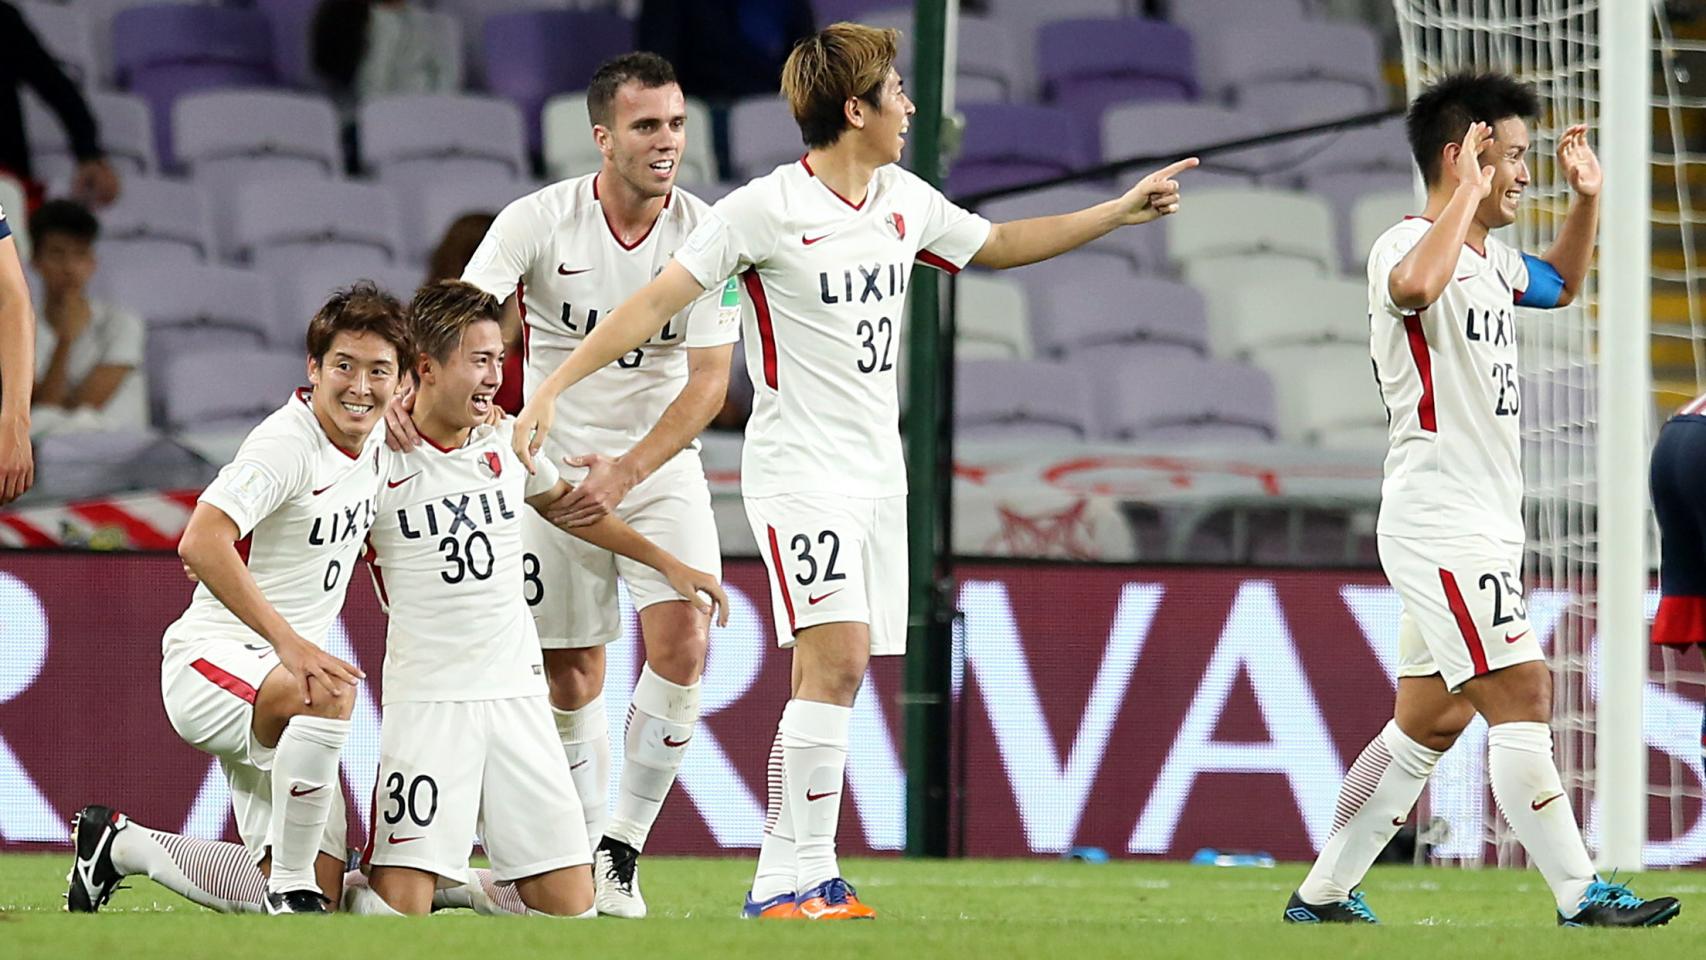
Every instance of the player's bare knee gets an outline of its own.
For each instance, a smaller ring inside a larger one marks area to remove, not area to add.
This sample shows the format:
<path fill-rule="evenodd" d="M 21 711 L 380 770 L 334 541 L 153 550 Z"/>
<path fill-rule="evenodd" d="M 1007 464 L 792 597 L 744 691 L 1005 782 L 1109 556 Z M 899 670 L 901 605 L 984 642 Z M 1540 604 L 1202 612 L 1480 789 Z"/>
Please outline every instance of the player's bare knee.
<path fill-rule="evenodd" d="M 311 702 L 303 706 L 299 714 L 318 718 L 347 720 L 352 716 L 356 698 L 356 688 L 352 685 L 339 683 L 334 690 L 311 677 L 309 681 Z"/>
<path fill-rule="evenodd" d="M 663 679 L 682 686 L 688 686 L 698 682 L 703 672 L 708 648 L 705 638 L 696 634 L 675 637 L 667 644 L 648 645 L 647 662 L 653 672 Z"/>
<path fill-rule="evenodd" d="M 601 695 L 604 681 L 604 653 L 601 647 L 546 650 L 543 658 L 550 701 L 559 710 L 573 710 L 581 708 Z"/>
<path fill-rule="evenodd" d="M 1551 715 L 1551 675 L 1545 664 L 1537 660 L 1495 671 L 1467 682 L 1464 689 L 1478 711 L 1492 724 L 1511 722 L 1549 722 Z"/>

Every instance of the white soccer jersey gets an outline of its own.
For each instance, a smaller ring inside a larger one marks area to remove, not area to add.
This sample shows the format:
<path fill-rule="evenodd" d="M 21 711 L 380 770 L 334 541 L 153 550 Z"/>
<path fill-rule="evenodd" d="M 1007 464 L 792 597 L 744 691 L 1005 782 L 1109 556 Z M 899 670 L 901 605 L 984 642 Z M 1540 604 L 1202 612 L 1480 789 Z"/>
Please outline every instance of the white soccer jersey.
<path fill-rule="evenodd" d="M 1404 537 L 1438 537 L 1476 534 L 1518 543 L 1524 539 L 1519 431 L 1518 347 L 1515 305 L 1529 284 L 1528 268 L 1519 252 L 1489 235 L 1484 252 L 1464 244 L 1452 277 L 1438 301 L 1419 311 L 1404 310 L 1391 301 L 1389 274 L 1430 228 L 1429 220 L 1409 217 L 1380 236 L 1368 259 L 1371 348 L 1381 392 L 1389 413 L 1389 442 L 1377 532 Z"/>
<path fill-rule="evenodd" d="M 808 492 L 875 498 L 906 492 L 895 368 L 904 343 L 900 327 L 908 278 L 915 261 L 955 273 L 981 249 L 992 227 L 986 219 L 959 208 L 919 177 L 892 163 L 875 171 L 863 203 L 853 205 L 814 177 L 804 157 L 734 191 L 713 206 L 709 220 L 691 235 L 675 258 L 707 289 L 716 289 L 737 270 L 752 306 L 746 349 L 756 397 L 743 451 L 742 488 L 749 498 Z"/>
<path fill-rule="evenodd" d="M 235 522 L 241 534 L 250 538 L 247 566 L 261 593 L 299 635 L 319 646 L 342 606 L 351 573 L 375 516 L 375 497 L 380 486 L 380 453 L 384 446 L 384 424 L 376 425 L 359 454 L 352 455 L 329 441 L 310 407 L 310 392 L 303 388 L 248 435 L 237 454 L 201 494 L 200 501 L 217 507 Z M 215 635 L 255 636 L 204 584 L 196 587 L 189 609 L 166 631 L 167 640 Z"/>
<path fill-rule="evenodd" d="M 462 278 L 499 298 L 520 294 L 526 348 L 525 394 L 530 396 L 603 317 L 656 276 L 709 209 L 700 199 L 673 189 L 652 229 L 633 246 L 622 244 L 608 224 L 598 197 L 596 173 L 556 183 L 512 202 L 499 215 L 466 268 Z M 707 292 L 641 347 L 559 395 L 551 439 L 567 453 L 623 455 L 653 427 L 687 382 L 688 362 L 685 349 L 729 344 L 740 336 L 738 295 L 726 299 L 722 289 Z"/>
<path fill-rule="evenodd" d="M 539 640 L 523 593 L 522 513 L 526 498 L 550 490 L 559 476 L 549 458 L 535 458 L 538 473 L 530 475 L 510 447 L 514 421 L 506 418 L 499 426 L 476 426 L 464 447 L 444 450 L 426 440 L 409 453 L 387 452 L 387 474 L 370 537 L 375 585 L 389 618 L 383 679 L 383 702 L 481 700 L 543 695 L 546 691 Z"/>

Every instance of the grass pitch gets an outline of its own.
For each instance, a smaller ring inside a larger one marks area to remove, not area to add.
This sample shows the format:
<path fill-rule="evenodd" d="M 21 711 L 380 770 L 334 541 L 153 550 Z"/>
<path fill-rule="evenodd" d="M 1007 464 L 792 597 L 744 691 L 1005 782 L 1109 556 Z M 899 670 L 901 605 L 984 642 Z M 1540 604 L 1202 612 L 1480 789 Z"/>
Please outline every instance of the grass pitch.
<path fill-rule="evenodd" d="M 73 916 L 60 912 L 69 856 L 17 854 L 0 857 L 0 958 L 110 958 L 385 957 L 578 958 L 808 960 L 950 957 L 956 960 L 1083 960 L 1090 957 L 1335 958 L 1582 957 L 1698 958 L 1706 945 L 1701 918 L 1706 915 L 1706 872 L 1655 873 L 1640 878 L 1636 889 L 1647 896 L 1672 894 L 1684 899 L 1683 915 L 1663 929 L 1620 931 L 1558 929 L 1543 882 L 1531 871 L 1376 868 L 1364 888 L 1384 924 L 1378 928 L 1290 927 L 1279 921 L 1285 901 L 1306 868 L 1223 869 L 1147 861 L 1093 865 L 1047 861 L 843 861 L 847 873 L 882 915 L 873 923 L 744 922 L 735 918 L 752 869 L 749 860 L 646 859 L 642 879 L 653 916 L 648 920 L 579 922 L 483 917 L 460 911 L 417 920 L 335 917 L 324 920 L 215 915 L 192 905 L 144 878 L 132 878 L 99 916 Z"/>

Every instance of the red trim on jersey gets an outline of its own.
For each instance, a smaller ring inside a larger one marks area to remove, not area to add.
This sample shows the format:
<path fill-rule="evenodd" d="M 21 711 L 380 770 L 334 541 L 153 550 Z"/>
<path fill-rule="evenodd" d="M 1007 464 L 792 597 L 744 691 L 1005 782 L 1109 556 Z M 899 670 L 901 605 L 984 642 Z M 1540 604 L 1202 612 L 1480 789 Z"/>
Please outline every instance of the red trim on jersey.
<path fill-rule="evenodd" d="M 451 447 L 442 446 L 424 433 L 419 431 L 417 426 L 417 432 L 422 442 L 434 449 L 446 454 L 455 452 L 461 448 L 461 446 Z M 411 416 L 411 423 L 414 422 Z"/>
<path fill-rule="evenodd" d="M 765 384 L 773 390 L 778 389 L 778 361 L 771 313 L 761 280 L 755 268 L 750 268 L 741 275 L 749 299 L 753 302 L 760 340 Z"/>
<path fill-rule="evenodd" d="M 921 249 L 917 254 L 917 260 L 931 267 L 944 272 L 951 276 L 960 272 L 961 268 L 932 251 Z"/>
<path fill-rule="evenodd" d="M 1411 355 L 1422 383 L 1422 392 L 1417 409 L 1419 424 L 1422 429 L 1429 432 L 1437 432 L 1433 381 L 1431 375 L 1431 357 L 1421 323 L 1421 317 L 1418 313 L 1404 316 L 1404 324 Z"/>
<path fill-rule="evenodd" d="M 818 181 L 827 190 L 838 199 L 848 206 L 855 210 L 861 210 L 864 204 L 864 199 L 857 203 L 852 202 L 835 190 L 822 180 L 815 177 L 815 173 L 809 164 L 808 155 L 802 155 L 800 162 L 808 174 Z M 866 199 L 870 198 L 868 191 Z"/>
<path fill-rule="evenodd" d="M 1665 595 L 1661 598 L 1651 631 L 1651 642 L 1657 645 L 1670 645 L 1681 646 L 1706 643 L 1706 597 Z"/>
<path fill-rule="evenodd" d="M 790 634 L 797 633 L 795 612 L 787 586 L 776 532 L 772 526 L 767 525 L 768 538 L 773 564 L 773 572 L 776 578 L 778 588 L 781 594 L 788 619 Z"/>
<path fill-rule="evenodd" d="M 1706 409 L 1706 393 L 1693 399 L 1683 407 L 1677 411 L 1676 415 L 1697 415 Z"/>
<path fill-rule="evenodd" d="M 1443 568 L 1439 568 L 1440 581 L 1450 608 L 1468 650 L 1477 677 L 1489 672 L 1488 661 L 1478 633 L 1453 573 Z"/>
<path fill-rule="evenodd" d="M 661 218 L 661 214 L 653 220 L 644 233 L 631 244 L 624 242 L 609 219 L 608 214 L 604 212 L 601 203 L 601 214 L 608 229 L 616 243 L 625 251 L 633 251 L 646 240 Z M 599 199 L 598 181 L 603 172 L 594 175 L 592 183 L 592 190 L 595 201 Z M 673 187 L 670 193 L 665 195 L 663 209 L 667 209 L 673 192 Z"/>
<path fill-rule="evenodd" d="M 256 702 L 257 691 L 250 684 L 203 658 L 197 658 L 190 666 L 211 682 L 252 705 Z"/>
<path fill-rule="evenodd" d="M 1471 243 L 1465 240 L 1464 245 L 1484 259 L 1488 257 L 1484 248 L 1478 247 Z M 1424 220 L 1431 224 L 1435 222 L 1433 218 L 1420 215 L 1406 215 L 1403 219 L 1407 220 L 1418 219 Z"/>

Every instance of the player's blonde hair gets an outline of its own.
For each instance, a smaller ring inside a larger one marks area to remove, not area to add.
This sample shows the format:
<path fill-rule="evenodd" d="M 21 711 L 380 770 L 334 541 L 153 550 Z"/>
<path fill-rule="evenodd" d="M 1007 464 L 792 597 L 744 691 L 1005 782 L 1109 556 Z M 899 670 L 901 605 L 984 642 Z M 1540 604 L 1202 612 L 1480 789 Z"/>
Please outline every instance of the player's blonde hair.
<path fill-rule="evenodd" d="M 848 99 L 857 97 L 878 108 L 880 89 L 898 54 L 898 30 L 839 22 L 797 42 L 783 66 L 781 85 L 806 145 L 811 148 L 826 147 L 834 143 L 848 126 L 843 108 Z"/>
<path fill-rule="evenodd" d="M 443 279 L 423 285 L 417 292 L 409 308 L 409 323 L 411 335 L 416 350 L 442 363 L 446 362 L 460 343 L 467 328 L 480 321 L 500 321 L 501 305 L 496 298 L 471 284 L 457 279 Z"/>

